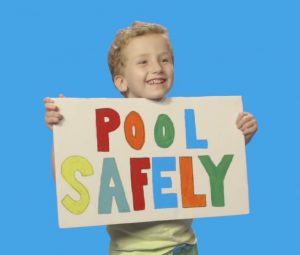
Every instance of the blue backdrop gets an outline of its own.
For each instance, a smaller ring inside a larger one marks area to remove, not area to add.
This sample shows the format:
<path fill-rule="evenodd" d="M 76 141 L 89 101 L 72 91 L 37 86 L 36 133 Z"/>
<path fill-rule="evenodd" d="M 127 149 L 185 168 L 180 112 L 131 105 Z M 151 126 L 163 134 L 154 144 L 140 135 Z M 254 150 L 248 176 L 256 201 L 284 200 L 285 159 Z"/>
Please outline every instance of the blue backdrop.
<path fill-rule="evenodd" d="M 51 171 L 50 157 L 52 144 L 52 133 L 45 127 L 43 98 L 47 96 L 55 97 L 61 92 L 70 97 L 120 97 L 112 83 L 107 63 L 107 52 L 117 30 L 127 26 L 136 20 L 163 24 L 169 29 L 175 53 L 175 84 L 170 96 L 243 95 L 245 109 L 256 115 L 259 125 L 259 131 L 247 148 L 248 171 L 251 209 L 251 214 L 244 216 L 214 218 L 195 220 L 194 225 L 202 255 L 228 254 L 232 255 L 249 254 L 300 254 L 299 237 L 300 168 L 298 159 L 299 149 L 299 124 L 300 44 L 300 10 L 299 1 L 279 0 L 175 1 L 76 1 L 33 1 L 1 0 L 0 5 L 0 39 L 1 129 L 1 166 L 0 254 L 107 254 L 109 240 L 104 227 L 58 229 L 54 184 Z"/>

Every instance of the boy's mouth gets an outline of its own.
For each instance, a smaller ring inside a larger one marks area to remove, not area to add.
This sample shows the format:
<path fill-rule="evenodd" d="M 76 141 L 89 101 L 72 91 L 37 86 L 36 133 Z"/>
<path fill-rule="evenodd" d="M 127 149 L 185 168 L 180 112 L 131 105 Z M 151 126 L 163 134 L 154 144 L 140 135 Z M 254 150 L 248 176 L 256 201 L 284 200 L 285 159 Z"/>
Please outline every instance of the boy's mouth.
<path fill-rule="evenodd" d="M 146 83 L 150 85 L 161 84 L 162 84 L 167 80 L 162 78 L 157 78 L 155 79 L 147 80 Z"/>

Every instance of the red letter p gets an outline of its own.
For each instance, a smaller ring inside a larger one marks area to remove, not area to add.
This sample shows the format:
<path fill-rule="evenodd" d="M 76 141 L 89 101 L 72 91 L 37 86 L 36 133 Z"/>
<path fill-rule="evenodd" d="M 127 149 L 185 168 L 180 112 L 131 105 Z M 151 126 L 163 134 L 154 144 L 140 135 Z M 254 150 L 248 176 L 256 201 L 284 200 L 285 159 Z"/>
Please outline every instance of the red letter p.
<path fill-rule="evenodd" d="M 114 110 L 109 108 L 103 108 L 99 109 L 96 109 L 96 121 L 97 141 L 97 145 L 98 151 L 105 151 L 105 152 L 109 151 L 109 134 L 110 132 L 115 130 L 119 127 L 120 123 L 120 117 L 118 113 Z M 105 121 L 106 116 L 108 119 L 108 121 Z"/>

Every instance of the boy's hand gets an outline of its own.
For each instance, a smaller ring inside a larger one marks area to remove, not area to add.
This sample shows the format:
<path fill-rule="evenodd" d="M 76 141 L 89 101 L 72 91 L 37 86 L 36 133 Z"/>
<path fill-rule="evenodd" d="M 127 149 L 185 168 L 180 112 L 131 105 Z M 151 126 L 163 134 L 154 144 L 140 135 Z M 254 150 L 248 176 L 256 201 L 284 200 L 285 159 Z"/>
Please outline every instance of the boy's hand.
<path fill-rule="evenodd" d="M 236 123 L 238 129 L 239 129 L 242 131 L 245 138 L 245 144 L 249 143 L 252 138 L 256 132 L 258 128 L 257 122 L 254 116 L 251 114 L 247 112 L 241 112 L 243 113 L 239 113 Z"/>
<path fill-rule="evenodd" d="M 44 104 L 46 111 L 45 116 L 45 120 L 47 127 L 51 130 L 53 129 L 53 125 L 58 124 L 63 118 L 63 117 L 59 112 L 59 108 L 55 105 L 54 100 L 48 97 L 47 96 L 44 100 Z M 61 93 L 59 96 L 60 98 L 64 97 Z"/>

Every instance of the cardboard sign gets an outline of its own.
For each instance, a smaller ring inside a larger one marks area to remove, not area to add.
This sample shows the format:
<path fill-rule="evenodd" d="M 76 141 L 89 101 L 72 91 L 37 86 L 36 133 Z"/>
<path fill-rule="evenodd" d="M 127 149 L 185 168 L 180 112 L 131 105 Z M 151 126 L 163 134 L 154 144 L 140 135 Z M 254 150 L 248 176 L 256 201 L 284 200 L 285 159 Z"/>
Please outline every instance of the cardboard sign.
<path fill-rule="evenodd" d="M 227 97 L 169 98 L 161 102 L 156 102 L 145 99 L 88 99 L 60 98 L 54 99 L 64 117 L 61 124 L 54 127 L 54 141 L 57 194 L 57 201 L 60 227 L 75 227 L 192 218 L 245 214 L 249 212 L 244 136 L 236 126 L 236 120 L 239 112 L 242 112 L 241 96 Z"/>

